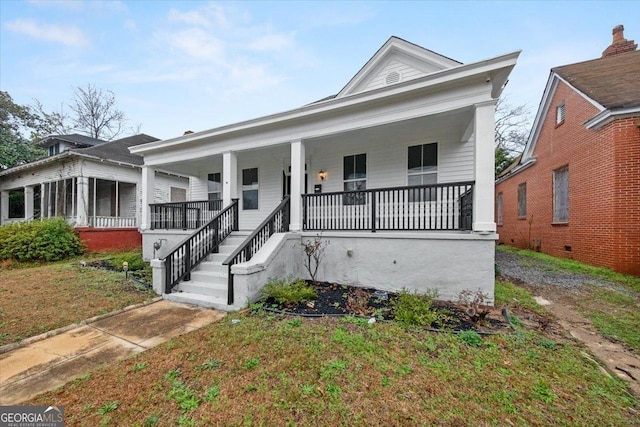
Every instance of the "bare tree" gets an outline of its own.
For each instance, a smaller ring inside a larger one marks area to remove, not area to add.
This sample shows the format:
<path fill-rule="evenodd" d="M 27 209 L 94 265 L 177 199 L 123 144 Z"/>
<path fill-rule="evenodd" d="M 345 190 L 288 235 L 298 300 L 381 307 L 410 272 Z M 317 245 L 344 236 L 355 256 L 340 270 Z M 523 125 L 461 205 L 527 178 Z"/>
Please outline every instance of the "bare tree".
<path fill-rule="evenodd" d="M 523 104 L 514 106 L 508 102 L 508 96 L 500 97 L 497 103 L 495 115 L 496 119 L 495 126 L 495 172 L 497 176 L 513 162 L 517 156 L 523 152 L 529 136 L 530 126 L 530 109 L 527 104 Z"/>
<path fill-rule="evenodd" d="M 64 104 L 61 103 L 59 111 L 46 112 L 42 104 L 39 100 L 35 99 L 35 105 L 32 107 L 36 115 L 36 124 L 31 133 L 31 140 L 37 140 L 43 138 L 49 135 L 60 135 L 69 133 L 73 130 L 69 123 L 70 118 L 68 114 L 64 112 Z"/>
<path fill-rule="evenodd" d="M 70 107 L 75 114 L 73 118 L 74 129 L 94 138 L 109 140 L 113 140 L 123 132 L 126 119 L 124 112 L 117 108 L 114 94 L 111 90 L 103 91 L 90 84 L 85 88 L 77 87 L 75 91 L 75 97 Z"/>
<path fill-rule="evenodd" d="M 523 104 L 515 106 L 509 103 L 508 96 L 504 96 L 499 99 L 496 105 L 496 110 L 495 115 L 496 119 L 495 126 L 495 148 L 505 150 L 513 156 L 520 154 L 524 149 L 529 135 L 530 127 L 530 109 L 527 104 Z"/>

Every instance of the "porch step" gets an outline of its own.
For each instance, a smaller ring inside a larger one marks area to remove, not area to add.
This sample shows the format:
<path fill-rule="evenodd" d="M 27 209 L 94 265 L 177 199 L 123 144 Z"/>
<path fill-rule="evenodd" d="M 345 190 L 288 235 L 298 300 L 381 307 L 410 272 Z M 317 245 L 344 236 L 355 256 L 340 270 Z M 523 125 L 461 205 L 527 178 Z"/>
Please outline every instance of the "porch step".
<path fill-rule="evenodd" d="M 172 293 L 165 294 L 164 298 L 172 301 L 229 311 L 235 308 L 227 305 L 228 279 L 228 265 L 221 265 L 228 257 L 246 238 L 251 232 L 241 232 L 234 232 L 223 241 L 218 253 L 208 255 L 191 273 L 190 281 L 183 281 L 178 284 Z"/>
<path fill-rule="evenodd" d="M 224 298 L 196 293 L 186 292 L 175 292 L 173 293 L 164 295 L 164 299 L 180 303 L 194 305 L 201 307 L 217 309 L 223 311 L 230 311 L 235 307 L 227 305 L 227 298 L 225 293 Z"/>

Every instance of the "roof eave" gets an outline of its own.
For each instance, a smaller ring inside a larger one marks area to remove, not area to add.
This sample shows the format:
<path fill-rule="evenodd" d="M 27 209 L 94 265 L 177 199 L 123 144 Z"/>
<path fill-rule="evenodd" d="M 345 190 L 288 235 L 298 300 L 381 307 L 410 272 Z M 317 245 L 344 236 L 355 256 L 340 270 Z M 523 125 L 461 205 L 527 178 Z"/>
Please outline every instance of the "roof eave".
<path fill-rule="evenodd" d="M 608 109 L 601 112 L 586 122 L 585 123 L 586 128 L 589 129 L 598 130 L 602 128 L 613 121 L 619 119 L 640 115 L 640 106 L 624 108 L 613 110 Z"/>

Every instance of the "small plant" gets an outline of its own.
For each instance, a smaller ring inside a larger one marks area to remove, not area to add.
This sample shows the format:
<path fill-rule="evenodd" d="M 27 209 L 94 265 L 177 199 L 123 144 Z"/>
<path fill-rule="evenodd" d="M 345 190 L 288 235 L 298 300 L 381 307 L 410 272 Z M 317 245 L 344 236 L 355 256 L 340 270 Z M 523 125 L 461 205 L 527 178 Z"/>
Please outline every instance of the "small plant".
<path fill-rule="evenodd" d="M 246 369 L 252 370 L 257 368 L 259 365 L 259 360 L 255 358 L 253 358 L 245 361 L 243 365 Z"/>
<path fill-rule="evenodd" d="M 302 326 L 302 320 L 299 318 L 295 318 L 288 321 L 287 324 L 292 327 L 297 327 L 295 328 Z"/>
<path fill-rule="evenodd" d="M 541 347 L 552 350 L 556 350 L 558 347 L 557 343 L 551 340 L 547 339 L 540 339 L 539 344 Z"/>
<path fill-rule="evenodd" d="M 181 410 L 186 411 L 196 409 L 200 405 L 201 401 L 197 396 L 194 390 L 189 387 L 180 381 L 175 380 L 172 384 L 172 389 L 169 391 L 168 398 L 175 400 Z"/>
<path fill-rule="evenodd" d="M 399 293 L 397 297 L 392 303 L 394 311 L 394 317 L 396 321 L 406 326 L 414 325 L 421 326 L 431 326 L 443 320 L 443 316 L 432 308 L 433 302 L 437 292 L 432 290 L 426 294 L 409 293 L 408 291 L 404 290 Z"/>
<path fill-rule="evenodd" d="M 323 257 L 328 242 L 322 240 L 321 235 L 316 235 L 313 240 L 306 240 L 301 243 L 306 257 L 304 264 L 313 282 L 315 283 L 318 269 Z"/>
<path fill-rule="evenodd" d="M 218 369 L 225 363 L 215 358 L 212 358 L 207 360 L 199 366 L 198 367 L 197 369 L 202 370 L 213 370 Z"/>
<path fill-rule="evenodd" d="M 266 299 L 272 298 L 277 302 L 285 306 L 291 306 L 296 305 L 304 301 L 311 300 L 317 298 L 317 292 L 313 287 L 301 279 L 271 279 L 265 286 L 263 293 L 263 298 Z"/>
<path fill-rule="evenodd" d="M 177 425 L 180 426 L 193 427 L 197 425 L 196 421 L 189 417 L 185 415 L 181 415 L 178 419 L 177 421 Z"/>
<path fill-rule="evenodd" d="M 103 415 L 107 414 L 114 411 L 118 408 L 119 404 L 119 401 L 114 401 L 106 403 L 100 407 L 97 411 L 98 414 Z"/>
<path fill-rule="evenodd" d="M 312 385 L 308 384 L 304 384 L 303 386 L 302 384 L 301 390 L 302 394 L 306 396 L 313 394 L 315 387 Z"/>
<path fill-rule="evenodd" d="M 208 388 L 205 393 L 205 399 L 209 401 L 213 401 L 216 400 L 220 393 L 220 387 L 215 385 Z"/>
<path fill-rule="evenodd" d="M 154 415 L 145 419 L 144 424 L 145 427 L 152 427 L 158 424 L 160 417 L 159 415 Z"/>
<path fill-rule="evenodd" d="M 179 369 L 175 369 L 170 371 L 164 377 L 170 381 L 173 381 L 177 379 L 178 378 L 180 374 L 180 370 Z"/>
<path fill-rule="evenodd" d="M 470 346 L 474 347 L 478 347 L 482 345 L 483 341 L 481 336 L 477 332 L 470 330 L 466 330 L 468 331 L 463 331 L 458 334 L 458 339 L 463 343 Z"/>
<path fill-rule="evenodd" d="M 149 366 L 148 365 L 146 362 L 139 362 L 141 363 L 137 363 L 132 369 L 133 370 L 131 371 L 135 373 L 145 369 Z"/>
<path fill-rule="evenodd" d="M 355 288 L 348 293 L 347 302 L 347 306 L 349 310 L 355 313 L 362 315 L 368 315 L 372 314 L 372 310 L 369 306 L 369 301 L 370 297 L 368 292 L 360 288 Z"/>
<path fill-rule="evenodd" d="M 488 309 L 482 307 L 485 306 L 485 301 L 489 296 L 488 294 L 484 294 L 478 289 L 477 291 L 465 290 L 461 291 L 458 295 L 458 303 L 464 306 L 464 312 L 473 323 L 477 323 L 482 320 L 484 320 L 489 313 Z"/>

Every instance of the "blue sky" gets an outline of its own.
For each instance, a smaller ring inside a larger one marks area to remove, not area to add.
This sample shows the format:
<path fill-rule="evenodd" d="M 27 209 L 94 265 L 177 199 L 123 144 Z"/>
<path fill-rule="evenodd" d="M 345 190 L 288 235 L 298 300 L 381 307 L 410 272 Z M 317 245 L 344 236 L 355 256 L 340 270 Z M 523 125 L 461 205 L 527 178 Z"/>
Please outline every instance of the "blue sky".
<path fill-rule="evenodd" d="M 180 135 L 186 130 L 197 131 L 298 107 L 338 92 L 392 34 L 467 64 L 517 50 L 523 50 L 506 90 L 513 104 L 528 103 L 535 114 L 551 67 L 596 58 L 611 42 L 611 30 L 617 24 L 625 24 L 625 37 L 640 42 L 640 2 L 300 2 L 229 2 L 0 0 L 0 90 L 7 91 L 18 104 L 31 104 L 38 98 L 48 110 L 57 109 L 71 98 L 75 87 L 90 84 L 115 93 L 120 108 L 126 113 L 131 127 L 141 123 L 141 131 L 163 139 Z"/>

